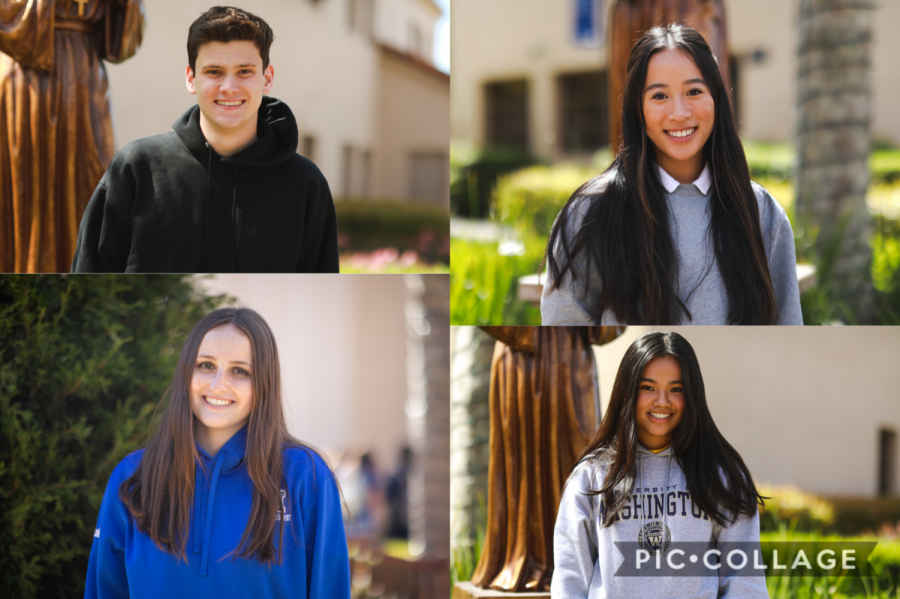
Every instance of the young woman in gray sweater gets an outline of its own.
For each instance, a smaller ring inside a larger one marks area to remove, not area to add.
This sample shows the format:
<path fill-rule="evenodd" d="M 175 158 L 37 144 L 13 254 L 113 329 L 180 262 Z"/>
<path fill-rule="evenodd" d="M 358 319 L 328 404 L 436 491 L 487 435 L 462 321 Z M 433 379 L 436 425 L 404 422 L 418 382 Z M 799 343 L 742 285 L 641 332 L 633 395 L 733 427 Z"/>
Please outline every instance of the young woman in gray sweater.
<path fill-rule="evenodd" d="M 792 228 L 784 211 L 765 189 L 751 181 L 745 155 L 732 118 L 727 91 L 708 43 L 694 29 L 674 24 L 649 30 L 634 46 L 628 62 L 622 111 L 622 144 L 612 165 L 601 175 L 581 186 L 566 204 L 552 228 L 545 260 L 549 271 L 541 303 L 543 325 L 622 324 L 802 324 Z"/>
<path fill-rule="evenodd" d="M 750 473 L 737 451 L 721 436 L 708 410 L 700 367 L 691 345 L 679 334 L 654 332 L 642 336 L 629 347 L 618 370 L 606 415 L 567 482 L 558 511 L 554 535 L 554 566 L 550 592 L 554 599 L 637 597 L 757 599 L 768 598 L 763 570 L 752 567 L 761 562 L 758 505 L 763 505 Z"/>

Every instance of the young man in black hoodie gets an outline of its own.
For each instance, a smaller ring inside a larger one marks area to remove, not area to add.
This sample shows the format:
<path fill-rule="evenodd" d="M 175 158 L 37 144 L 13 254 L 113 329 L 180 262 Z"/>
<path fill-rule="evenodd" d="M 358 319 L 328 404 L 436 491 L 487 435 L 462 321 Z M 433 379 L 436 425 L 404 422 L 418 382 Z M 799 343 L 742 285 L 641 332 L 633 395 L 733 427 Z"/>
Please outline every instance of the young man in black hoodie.
<path fill-rule="evenodd" d="M 315 164 L 297 154 L 298 131 L 293 114 L 283 102 L 268 96 L 274 75 L 268 52 L 274 37 L 271 28 L 259 17 L 231 7 L 213 7 L 194 22 L 189 29 L 186 80 L 188 90 L 198 101 L 173 124 L 174 131 L 129 143 L 114 158 L 90 200 L 80 226 L 71 272 L 338 272 L 336 215 L 328 185 Z"/>

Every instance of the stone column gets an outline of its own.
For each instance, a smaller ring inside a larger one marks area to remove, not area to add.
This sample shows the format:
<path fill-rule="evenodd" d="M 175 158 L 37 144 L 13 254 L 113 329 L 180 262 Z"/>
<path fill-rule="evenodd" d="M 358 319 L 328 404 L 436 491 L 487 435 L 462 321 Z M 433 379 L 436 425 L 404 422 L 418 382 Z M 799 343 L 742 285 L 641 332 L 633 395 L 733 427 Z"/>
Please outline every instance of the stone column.
<path fill-rule="evenodd" d="M 490 421 L 489 401 L 491 366 L 495 343 L 491 337 L 475 327 L 452 327 L 451 332 L 451 424 L 451 507 L 450 526 L 452 551 L 472 546 L 479 530 L 485 531 L 486 521 L 488 478 Z"/>
<path fill-rule="evenodd" d="M 421 550 L 424 556 L 432 558 L 449 558 L 450 543 L 449 539 L 450 455 L 449 439 L 450 423 L 449 379 L 450 349 L 449 308 L 449 275 L 404 275 L 406 285 L 407 355 L 408 394 L 406 408 L 410 445 L 414 455 L 414 465 L 409 481 L 410 548 Z"/>

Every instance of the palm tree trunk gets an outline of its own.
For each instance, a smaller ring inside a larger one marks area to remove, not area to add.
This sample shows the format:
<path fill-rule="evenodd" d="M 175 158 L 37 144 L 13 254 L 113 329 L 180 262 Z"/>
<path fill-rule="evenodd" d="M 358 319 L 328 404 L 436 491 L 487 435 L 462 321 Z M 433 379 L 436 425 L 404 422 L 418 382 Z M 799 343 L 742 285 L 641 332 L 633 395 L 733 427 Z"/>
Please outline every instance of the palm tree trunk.
<path fill-rule="evenodd" d="M 846 318 L 864 322 L 871 318 L 872 285 L 870 271 L 871 253 L 868 243 L 871 224 L 865 200 L 869 179 L 868 159 L 870 146 L 871 96 L 871 49 L 874 6 L 872 0 L 801 0 L 798 60 L 798 99 L 796 221 L 801 239 L 816 238 L 812 248 L 817 260 L 817 272 L 820 288 L 833 290 L 833 299 L 842 306 Z"/>

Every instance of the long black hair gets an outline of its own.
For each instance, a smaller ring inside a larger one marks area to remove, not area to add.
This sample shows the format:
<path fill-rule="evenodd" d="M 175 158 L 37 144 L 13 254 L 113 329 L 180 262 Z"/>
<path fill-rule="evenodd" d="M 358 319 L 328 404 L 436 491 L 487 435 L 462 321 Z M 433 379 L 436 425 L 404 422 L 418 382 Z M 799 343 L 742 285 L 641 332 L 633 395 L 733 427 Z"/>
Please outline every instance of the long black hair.
<path fill-rule="evenodd" d="M 669 356 L 678 361 L 681 369 L 685 403 L 682 418 L 675 431 L 672 446 L 675 458 L 684 472 L 692 500 L 718 524 L 724 526 L 735 521 L 740 514 L 751 516 L 764 499 L 757 491 L 749 470 L 738 453 L 724 438 L 717 428 L 708 409 L 700 367 L 692 346 L 679 334 L 672 332 L 652 332 L 642 336 L 629 347 L 618 369 L 609 404 L 599 429 L 580 456 L 579 462 L 590 457 L 598 457 L 609 465 L 602 488 L 590 491 L 588 495 L 602 495 L 606 507 L 602 525 L 609 526 L 615 519 L 618 512 L 630 499 L 635 480 L 635 456 L 637 451 L 636 406 L 641 376 L 647 365 L 654 359 Z"/>
<path fill-rule="evenodd" d="M 565 205 L 552 228 L 545 257 L 549 270 L 549 290 L 557 289 L 569 273 L 574 280 L 583 275 L 585 290 L 589 284 L 587 274 L 572 267 L 581 252 L 596 265 L 602 283 L 597 304 L 591 314 L 598 322 L 605 310 L 613 312 L 618 321 L 630 324 L 674 324 L 693 317 L 675 292 L 678 274 L 677 255 L 669 228 L 669 215 L 651 141 L 647 135 L 643 112 L 643 92 L 650 58 L 660 50 L 679 49 L 696 64 L 709 89 L 715 104 L 714 128 L 702 150 L 713 180 L 711 226 L 717 264 L 729 298 L 728 324 L 774 324 L 777 308 L 762 235 L 758 208 L 744 152 L 731 115 L 729 100 L 715 57 L 705 39 L 692 28 L 673 24 L 651 29 L 634 45 L 628 62 L 622 110 L 622 142 L 617 156 L 605 173 L 579 188 Z M 576 208 L 584 216 L 582 225 L 571 240 L 565 228 Z"/>

